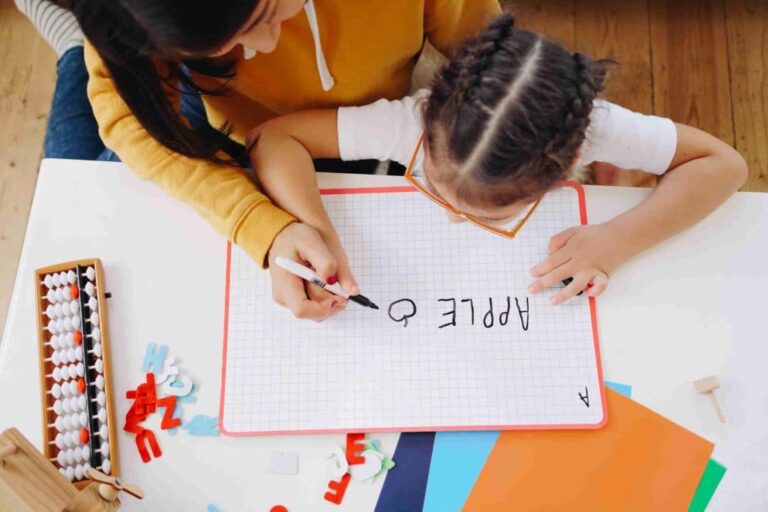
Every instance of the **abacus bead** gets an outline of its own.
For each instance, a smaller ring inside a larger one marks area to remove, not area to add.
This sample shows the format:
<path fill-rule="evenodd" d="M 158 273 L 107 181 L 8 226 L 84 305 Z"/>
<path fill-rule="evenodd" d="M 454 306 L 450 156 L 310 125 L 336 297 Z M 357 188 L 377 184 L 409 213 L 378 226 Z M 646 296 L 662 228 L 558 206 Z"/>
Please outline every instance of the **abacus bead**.
<path fill-rule="evenodd" d="M 103 456 L 109 456 L 109 443 L 105 441 L 102 441 L 100 448 L 100 452 L 101 452 Z"/>
<path fill-rule="evenodd" d="M 87 282 L 84 288 L 84 289 L 86 293 L 90 296 L 93 296 L 95 291 L 95 287 L 92 282 Z"/>
<path fill-rule="evenodd" d="M 61 396 L 61 385 L 58 383 L 54 383 L 51 389 L 52 394 L 54 398 L 59 399 Z"/>
<path fill-rule="evenodd" d="M 46 308 L 45 313 L 48 318 L 51 319 L 55 316 L 55 309 L 53 305 L 49 304 Z"/>
<path fill-rule="evenodd" d="M 66 334 L 65 339 L 65 346 L 70 347 L 74 346 L 75 342 L 75 338 L 74 334 L 70 332 Z"/>
<path fill-rule="evenodd" d="M 51 281 L 53 286 L 56 287 L 60 286 L 61 282 L 58 274 L 53 274 L 52 279 Z"/>
<path fill-rule="evenodd" d="M 93 311 L 97 311 L 98 309 L 98 302 L 96 298 L 95 297 L 91 297 L 88 302 L 87 304 L 89 308 Z"/>
<path fill-rule="evenodd" d="M 100 389 L 104 389 L 104 379 L 102 375 L 98 375 L 96 378 L 95 383 L 97 388 Z"/>
<path fill-rule="evenodd" d="M 60 466 L 66 466 L 67 460 L 66 453 L 68 452 L 65 450 L 60 450 L 57 455 L 57 461 Z"/>
<path fill-rule="evenodd" d="M 49 289 L 46 295 L 46 297 L 49 303 L 54 304 L 57 302 L 56 299 L 55 292 L 53 289 Z"/>
<path fill-rule="evenodd" d="M 100 335 L 100 329 L 98 328 L 94 328 L 91 333 L 91 335 L 94 341 L 100 341 L 101 336 Z"/>
<path fill-rule="evenodd" d="M 44 278 L 43 282 L 47 288 L 51 288 L 53 283 L 52 282 L 52 276 L 51 274 L 47 274 Z"/>
<path fill-rule="evenodd" d="M 88 429 L 84 428 L 82 429 L 81 429 L 79 438 L 80 442 L 84 445 L 83 450 L 86 459 L 89 458 L 89 450 L 87 444 L 89 440 L 89 434 Z"/>
<path fill-rule="evenodd" d="M 107 418 L 107 413 L 105 408 L 100 408 L 97 415 L 99 420 L 103 422 L 106 422 Z"/>
<path fill-rule="evenodd" d="M 109 431 L 106 424 L 102 424 L 99 429 L 98 434 L 103 440 L 107 440 L 109 436 Z"/>
<path fill-rule="evenodd" d="M 65 271 L 61 271 L 59 274 L 59 281 L 62 286 L 67 284 L 67 272 Z"/>
<path fill-rule="evenodd" d="M 58 303 L 63 301 L 64 295 L 61 288 L 57 288 L 54 293 L 56 298 L 56 302 Z"/>
<path fill-rule="evenodd" d="M 50 320 L 48 323 L 47 327 L 49 331 L 53 334 L 57 334 L 58 332 L 56 321 L 57 320 Z"/>
<path fill-rule="evenodd" d="M 69 284 L 74 284 L 76 281 L 77 276 L 75 272 L 71 270 L 67 273 L 67 280 Z"/>
<path fill-rule="evenodd" d="M 64 410 L 63 401 L 61 400 L 56 400 L 53 407 L 54 411 L 57 415 L 61 415 Z"/>
<path fill-rule="evenodd" d="M 101 468 L 102 472 L 108 475 L 110 474 L 111 470 L 111 464 L 109 459 L 104 459 L 102 462 Z"/>
<path fill-rule="evenodd" d="M 83 379 L 78 379 L 78 381 L 74 381 L 74 380 L 69 382 L 70 391 L 72 395 L 77 395 L 78 393 L 82 393 L 84 392 L 80 390 L 80 387 L 79 382 Z"/>
<path fill-rule="evenodd" d="M 100 320 L 99 315 L 97 312 L 93 312 L 90 317 L 90 321 L 94 326 L 98 326 Z"/>
<path fill-rule="evenodd" d="M 104 406 L 105 404 L 106 396 L 104 392 L 102 391 L 100 391 L 97 396 L 96 399 L 97 403 L 101 406 Z"/>
<path fill-rule="evenodd" d="M 72 300 L 70 303 L 70 311 L 72 315 L 76 315 L 79 311 L 79 304 L 76 300 Z"/>
<path fill-rule="evenodd" d="M 81 325 L 81 321 L 79 316 L 76 316 L 72 318 L 72 324 L 75 329 L 80 329 Z"/>
<path fill-rule="evenodd" d="M 51 358 L 54 365 L 57 366 L 61 364 L 61 353 L 58 351 L 54 351 Z"/>
<path fill-rule="evenodd" d="M 84 474 L 84 470 L 82 465 L 78 464 L 75 468 L 75 472 L 74 472 L 76 480 L 80 480 L 83 478 Z"/>
<path fill-rule="evenodd" d="M 103 373 L 103 361 L 102 359 L 98 359 L 95 363 L 94 366 L 96 370 L 99 374 Z"/>
<path fill-rule="evenodd" d="M 88 267 L 85 272 L 86 277 L 90 280 L 93 281 L 95 278 L 96 272 L 95 274 L 95 269 L 92 267 Z"/>
<path fill-rule="evenodd" d="M 81 411 L 79 418 L 81 428 L 82 427 L 86 427 L 88 423 L 88 416 L 87 414 L 84 410 L 82 413 Z"/>
<path fill-rule="evenodd" d="M 86 410 L 87 400 L 85 395 L 81 394 L 78 398 L 78 406 L 80 410 Z"/>
<path fill-rule="evenodd" d="M 72 364 L 68 367 L 69 376 L 72 380 L 73 379 L 77 378 L 77 369 L 76 365 Z"/>
<path fill-rule="evenodd" d="M 74 479 L 74 467 L 73 469 L 70 465 L 69 467 L 65 468 L 66 476 L 66 477 L 71 483 Z"/>
<path fill-rule="evenodd" d="M 61 411 L 62 409 L 64 413 L 69 413 L 71 412 L 70 403 L 68 399 L 64 399 L 66 400 L 63 400 L 61 406 Z M 56 414 L 61 414 L 60 412 Z"/>
<path fill-rule="evenodd" d="M 57 366 L 53 371 L 52 373 L 53 377 L 56 382 L 60 382 L 62 380 L 61 369 L 61 368 Z"/>
<path fill-rule="evenodd" d="M 102 355 L 102 345 L 99 343 L 95 343 L 93 346 L 93 350 L 94 354 L 98 357 L 101 357 Z"/>
<path fill-rule="evenodd" d="M 77 364 L 76 369 L 76 375 L 80 377 L 83 377 L 84 375 L 84 366 L 82 362 L 81 362 Z"/>
<path fill-rule="evenodd" d="M 56 436 L 54 441 L 56 446 L 61 450 L 65 445 L 64 444 L 64 436 L 63 434 L 59 432 Z"/>

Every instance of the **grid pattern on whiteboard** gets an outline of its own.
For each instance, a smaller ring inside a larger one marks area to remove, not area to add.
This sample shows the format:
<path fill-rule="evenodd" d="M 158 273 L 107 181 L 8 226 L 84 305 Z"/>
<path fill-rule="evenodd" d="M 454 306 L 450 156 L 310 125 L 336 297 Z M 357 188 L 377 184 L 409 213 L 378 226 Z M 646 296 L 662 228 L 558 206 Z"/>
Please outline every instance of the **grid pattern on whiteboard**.
<path fill-rule="evenodd" d="M 442 209 L 414 192 L 324 194 L 324 202 L 344 244 L 362 292 L 382 308 L 377 311 L 350 303 L 345 311 L 320 324 L 295 320 L 289 312 L 272 303 L 269 277 L 235 245 L 231 249 L 227 344 L 222 399 L 222 427 L 228 434 L 340 430 L 351 431 L 563 427 L 597 426 L 603 419 L 599 366 L 588 298 L 578 297 L 562 306 L 549 306 L 548 299 L 556 290 L 533 296 L 525 292 L 531 281 L 527 270 L 544 258 L 550 236 L 580 223 L 578 195 L 574 188 L 566 187 L 550 192 L 516 238 L 510 241 L 469 224 L 447 223 Z"/>

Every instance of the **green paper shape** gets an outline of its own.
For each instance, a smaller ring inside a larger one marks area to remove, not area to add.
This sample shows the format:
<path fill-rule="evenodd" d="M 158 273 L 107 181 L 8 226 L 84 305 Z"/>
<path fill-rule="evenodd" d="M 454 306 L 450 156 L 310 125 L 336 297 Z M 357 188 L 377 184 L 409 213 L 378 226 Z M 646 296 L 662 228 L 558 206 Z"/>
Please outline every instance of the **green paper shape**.
<path fill-rule="evenodd" d="M 722 465 L 713 459 L 710 459 L 705 469 L 692 501 L 689 507 L 689 512 L 704 512 L 706 509 L 722 479 L 726 472 L 726 468 Z"/>
<path fill-rule="evenodd" d="M 385 470 L 389 470 L 396 466 L 393 460 L 387 457 L 385 457 L 382 462 L 382 466 Z"/>

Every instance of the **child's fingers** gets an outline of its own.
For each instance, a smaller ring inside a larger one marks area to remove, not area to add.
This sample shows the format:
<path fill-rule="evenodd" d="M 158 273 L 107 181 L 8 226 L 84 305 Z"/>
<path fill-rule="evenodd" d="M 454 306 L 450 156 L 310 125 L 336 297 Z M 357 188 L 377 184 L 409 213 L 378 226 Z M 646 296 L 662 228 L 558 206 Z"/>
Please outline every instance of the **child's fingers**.
<path fill-rule="evenodd" d="M 553 254 L 560 250 L 568 241 L 575 233 L 578 229 L 578 227 L 572 227 L 553 236 L 550 240 L 548 248 L 548 253 Z"/>
<path fill-rule="evenodd" d="M 280 278 L 279 283 L 274 283 L 281 286 L 282 299 L 288 309 L 290 309 L 294 316 L 299 319 L 308 319 L 316 321 L 321 321 L 330 316 L 332 310 L 330 301 L 324 301 L 318 302 L 308 299 L 303 280 L 297 277 L 286 273 L 289 277 L 284 280 Z"/>
<path fill-rule="evenodd" d="M 305 292 L 307 297 L 313 302 L 321 305 L 327 311 L 329 316 L 339 310 L 343 309 L 347 302 L 345 298 L 331 293 L 314 284 L 305 281 Z"/>
<path fill-rule="evenodd" d="M 564 264 L 570 260 L 570 255 L 564 251 L 560 251 L 550 255 L 544 260 L 533 267 L 529 270 L 529 274 L 533 277 L 539 277 L 543 276 Z"/>
<path fill-rule="evenodd" d="M 585 293 L 591 297 L 596 297 L 603 293 L 607 289 L 608 283 L 608 278 L 606 274 L 602 272 L 598 272 L 592 279 L 591 282 L 592 286 L 587 289 Z"/>
<path fill-rule="evenodd" d="M 589 282 L 589 278 L 584 275 L 576 275 L 572 282 L 561 291 L 554 295 L 550 299 L 550 303 L 554 305 L 562 304 L 584 290 Z"/>
<path fill-rule="evenodd" d="M 569 262 L 566 263 L 551 271 L 530 285 L 528 289 L 529 293 L 539 293 L 545 289 L 556 285 L 560 283 L 565 279 L 572 276 L 574 270 Z"/>

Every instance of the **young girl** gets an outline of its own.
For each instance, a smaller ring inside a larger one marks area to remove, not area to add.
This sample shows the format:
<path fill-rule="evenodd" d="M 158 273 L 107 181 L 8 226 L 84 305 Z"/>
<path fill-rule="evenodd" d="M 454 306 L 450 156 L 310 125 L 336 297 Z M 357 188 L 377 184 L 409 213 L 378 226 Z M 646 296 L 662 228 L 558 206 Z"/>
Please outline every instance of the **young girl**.
<path fill-rule="evenodd" d="M 511 234 L 519 228 L 539 199 L 560 180 L 568 179 L 578 167 L 596 164 L 624 169 L 639 169 L 663 176 L 654 192 L 640 205 L 603 224 L 575 227 L 551 237 L 548 257 L 529 271 L 535 279 L 528 290 L 533 294 L 573 277 L 572 282 L 551 299 L 556 305 L 584 290 L 593 297 L 605 291 L 609 277 L 624 261 L 700 221 L 740 187 L 747 174 L 745 162 L 734 149 L 703 131 L 662 118 L 638 114 L 599 99 L 608 62 L 592 60 L 528 31 L 514 30 L 512 17 L 501 16 L 475 40 L 469 41 L 439 73 L 431 89 L 398 101 L 381 100 L 365 107 L 302 112 L 275 119 L 255 129 L 250 136 L 256 143 L 251 159 L 264 190 L 278 205 L 338 241 L 323 208 L 312 171 L 311 158 L 335 157 L 391 159 L 424 171 L 422 192 L 448 209 L 452 220 L 469 220 L 495 232 L 518 217 Z"/>

